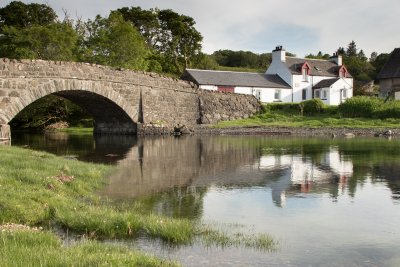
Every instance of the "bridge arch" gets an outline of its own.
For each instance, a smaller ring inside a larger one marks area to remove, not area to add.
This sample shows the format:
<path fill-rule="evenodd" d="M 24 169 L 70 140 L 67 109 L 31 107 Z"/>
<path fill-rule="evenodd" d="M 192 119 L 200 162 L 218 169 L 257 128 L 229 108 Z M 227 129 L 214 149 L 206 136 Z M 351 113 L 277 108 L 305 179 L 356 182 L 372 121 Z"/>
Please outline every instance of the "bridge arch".
<path fill-rule="evenodd" d="M 136 106 L 139 106 L 128 102 L 125 98 L 114 89 L 116 85 L 112 82 L 79 79 L 75 78 L 30 79 L 26 78 L 22 83 L 20 78 L 17 84 L 19 89 L 10 93 L 8 98 L 2 100 L 4 106 L 0 111 L 0 120 L 3 123 L 8 123 L 20 112 L 26 107 L 42 97 L 52 94 L 65 98 L 73 102 L 87 110 L 89 114 L 93 116 L 94 120 L 94 133 L 101 133 L 130 134 L 136 134 L 137 130 L 137 124 L 139 115 Z"/>

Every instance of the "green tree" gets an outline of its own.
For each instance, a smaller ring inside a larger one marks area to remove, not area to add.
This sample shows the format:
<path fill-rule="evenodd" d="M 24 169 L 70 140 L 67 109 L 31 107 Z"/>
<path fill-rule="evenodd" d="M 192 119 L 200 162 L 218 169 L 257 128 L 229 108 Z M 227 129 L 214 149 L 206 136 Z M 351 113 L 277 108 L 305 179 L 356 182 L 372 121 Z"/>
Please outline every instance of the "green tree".
<path fill-rule="evenodd" d="M 76 33 L 69 24 L 57 22 L 46 25 L 37 25 L 21 28 L 17 28 L 13 26 L 3 26 L 2 29 L 3 35 L 0 39 L 0 57 L 4 57 L 20 59 L 31 59 L 60 60 L 69 61 L 75 59 L 74 54 L 74 50 L 76 46 L 77 38 Z"/>
<path fill-rule="evenodd" d="M 231 67 L 251 68 L 256 69 L 266 69 L 270 64 L 272 60 L 272 55 L 269 53 L 258 54 L 248 51 L 243 51 L 221 50 L 213 52 L 212 56 L 214 59 L 220 66 Z"/>
<path fill-rule="evenodd" d="M 0 9 L 0 29 L 4 26 L 12 26 L 18 28 L 22 28 L 29 27 L 35 25 L 39 25 L 44 26 L 56 22 L 57 16 L 54 10 L 50 7 L 46 5 L 42 4 L 33 3 L 29 4 L 25 4 L 19 1 L 13 1 L 6 6 Z"/>
<path fill-rule="evenodd" d="M 193 66 L 193 67 L 199 69 L 212 70 L 216 70 L 218 67 L 218 65 L 214 58 L 212 56 L 205 54 L 201 53 L 194 59 Z"/>
<path fill-rule="evenodd" d="M 181 15 L 169 9 L 167 10 L 159 10 L 158 16 L 162 32 L 161 45 L 156 49 L 159 51 L 166 54 L 174 63 L 176 69 L 175 73 L 182 73 L 184 69 L 190 67 L 194 58 L 201 53 L 201 48 L 202 36 L 194 27 L 195 23 L 194 19 L 188 16 Z"/>
<path fill-rule="evenodd" d="M 123 15 L 124 19 L 133 23 L 154 53 L 158 54 L 157 57 L 162 66 L 163 71 L 180 75 L 185 68 L 191 67 L 201 53 L 201 49 L 202 35 L 196 30 L 194 18 L 179 14 L 169 9 L 165 10 L 153 9 L 147 10 L 143 10 L 139 7 L 133 7 L 129 8 L 123 8 L 116 10 Z"/>
<path fill-rule="evenodd" d="M 117 10 L 119 12 L 120 12 L 126 21 L 130 21 L 139 31 L 141 35 L 145 40 L 149 47 L 153 49 L 157 49 L 157 44 L 158 46 L 161 38 L 161 28 L 160 23 L 158 17 L 159 9 L 144 10 L 139 7 L 135 7 L 127 8 L 129 7 L 124 7 Z"/>
<path fill-rule="evenodd" d="M 330 56 L 330 55 L 326 53 L 324 55 L 320 50 L 317 55 L 311 54 L 306 55 L 305 59 L 306 58 L 315 59 L 320 59 L 329 60 Z"/>
<path fill-rule="evenodd" d="M 81 57 L 86 61 L 110 66 L 144 70 L 146 69 L 146 63 L 145 59 L 149 52 L 142 38 L 135 27 L 130 23 L 125 21 L 120 13 L 116 12 L 112 12 L 108 18 L 103 18 L 98 15 L 94 21 L 88 20 L 85 24 L 85 30 L 81 38 L 82 42 Z"/>
<path fill-rule="evenodd" d="M 357 56 L 357 48 L 356 44 L 354 40 L 352 40 L 349 44 L 346 51 L 346 56 L 348 57 L 352 57 Z"/>
<path fill-rule="evenodd" d="M 375 59 L 373 60 L 371 59 L 370 61 L 373 66 L 375 69 L 374 79 L 376 79 L 376 77 L 380 72 L 381 70 L 388 60 L 390 56 L 390 54 L 388 53 L 382 53 L 378 55 L 377 55 Z"/>

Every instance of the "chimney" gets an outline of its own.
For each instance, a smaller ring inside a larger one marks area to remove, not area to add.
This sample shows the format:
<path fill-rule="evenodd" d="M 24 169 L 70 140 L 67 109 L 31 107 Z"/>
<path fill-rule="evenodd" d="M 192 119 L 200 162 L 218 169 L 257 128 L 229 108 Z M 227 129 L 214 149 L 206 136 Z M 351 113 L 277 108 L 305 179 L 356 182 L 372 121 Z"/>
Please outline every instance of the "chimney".
<path fill-rule="evenodd" d="M 342 61 L 342 55 L 341 55 L 336 52 L 337 53 L 332 54 L 334 55 L 330 57 L 330 61 L 335 62 L 338 66 L 342 66 L 343 62 Z"/>
<path fill-rule="evenodd" d="M 281 47 L 283 46 L 277 46 L 272 52 L 272 62 L 276 62 L 274 61 L 281 62 L 285 62 L 286 60 L 286 51 Z"/>

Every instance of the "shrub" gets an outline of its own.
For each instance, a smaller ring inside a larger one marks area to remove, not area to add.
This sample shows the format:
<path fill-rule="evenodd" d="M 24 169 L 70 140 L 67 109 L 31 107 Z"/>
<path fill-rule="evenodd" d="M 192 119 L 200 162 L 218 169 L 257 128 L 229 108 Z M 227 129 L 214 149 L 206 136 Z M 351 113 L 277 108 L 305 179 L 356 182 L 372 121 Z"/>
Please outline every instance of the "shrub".
<path fill-rule="evenodd" d="M 266 106 L 268 106 L 270 111 L 281 111 L 285 112 L 298 113 L 300 112 L 300 108 L 299 103 L 271 103 Z"/>
<path fill-rule="evenodd" d="M 400 118 L 400 101 L 391 101 L 382 105 L 374 112 L 374 116 L 381 119 L 392 118 Z"/>
<path fill-rule="evenodd" d="M 306 100 L 300 103 L 303 107 L 303 112 L 310 115 L 323 112 L 325 105 L 322 100 L 318 98 L 313 98 L 315 99 Z"/>
<path fill-rule="evenodd" d="M 339 105 L 339 113 L 344 117 L 372 117 L 377 110 L 383 105 L 383 100 L 373 97 L 361 96 L 357 96 L 347 100 L 347 101 Z"/>
<path fill-rule="evenodd" d="M 330 115 L 337 115 L 339 111 L 338 110 L 338 106 L 326 105 L 325 105 L 323 109 L 323 113 Z"/>

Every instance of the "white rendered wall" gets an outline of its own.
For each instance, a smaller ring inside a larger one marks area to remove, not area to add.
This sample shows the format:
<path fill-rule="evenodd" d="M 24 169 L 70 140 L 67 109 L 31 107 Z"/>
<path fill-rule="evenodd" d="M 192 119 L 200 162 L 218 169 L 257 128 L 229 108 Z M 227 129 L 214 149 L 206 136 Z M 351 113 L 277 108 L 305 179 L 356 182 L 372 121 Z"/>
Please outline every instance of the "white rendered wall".
<path fill-rule="evenodd" d="M 209 85 L 200 85 L 199 88 L 201 89 L 208 90 L 217 91 L 218 87 L 219 86 Z"/>
<path fill-rule="evenodd" d="M 329 88 L 323 88 L 323 90 L 328 90 L 328 96 L 326 100 L 323 99 L 324 103 L 330 105 L 338 105 L 345 101 L 345 100 L 350 98 L 353 96 L 353 92 L 352 79 L 347 78 L 345 79 L 340 79 Z M 342 90 L 346 90 L 346 98 L 341 97 L 341 94 Z M 321 96 L 322 98 L 322 93 Z"/>
<path fill-rule="evenodd" d="M 288 85 L 292 85 L 292 75 L 290 71 L 287 67 L 285 63 L 281 61 L 277 60 L 276 61 L 274 57 L 273 60 L 271 64 L 268 68 L 266 72 L 266 74 L 271 74 L 275 75 L 276 74 L 285 81 Z"/>
<path fill-rule="evenodd" d="M 281 102 L 291 102 L 291 89 L 268 88 L 250 87 L 235 87 L 234 91 L 235 93 L 246 94 L 254 95 L 256 97 L 260 96 L 259 100 L 264 103 Z M 275 95 L 275 90 L 280 90 L 281 94 L 281 98 L 280 101 L 274 99 Z"/>

